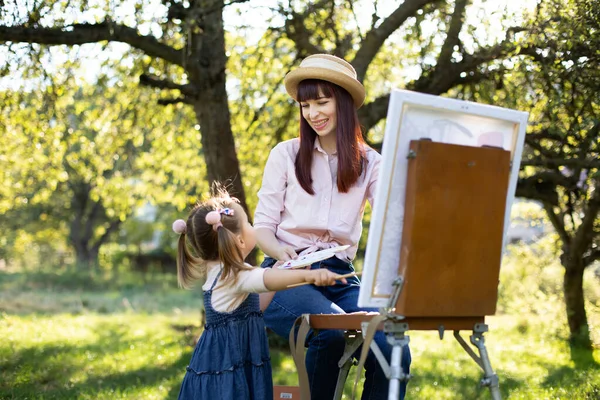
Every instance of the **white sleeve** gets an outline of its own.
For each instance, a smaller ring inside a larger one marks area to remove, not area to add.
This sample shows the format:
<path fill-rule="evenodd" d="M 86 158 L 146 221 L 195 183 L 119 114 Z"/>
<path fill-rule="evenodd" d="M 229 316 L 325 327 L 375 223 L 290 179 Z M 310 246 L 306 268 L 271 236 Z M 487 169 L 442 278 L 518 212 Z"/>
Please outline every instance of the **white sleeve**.
<path fill-rule="evenodd" d="M 258 193 L 258 203 L 255 210 L 253 225 L 255 229 L 262 228 L 266 228 L 274 232 L 281 221 L 280 218 L 283 211 L 287 184 L 287 175 L 286 156 L 283 145 L 279 144 L 272 149 L 265 165 L 261 187 Z"/>
<path fill-rule="evenodd" d="M 379 155 L 370 160 L 373 164 L 370 181 L 369 181 L 366 194 L 371 207 L 372 208 L 374 207 L 376 187 L 377 187 L 377 183 L 379 179 L 379 173 L 381 161 L 381 157 Z"/>
<path fill-rule="evenodd" d="M 211 298 L 211 305 L 216 311 L 223 312 L 230 312 L 238 308 L 248 296 L 248 293 L 260 293 L 270 291 L 265 287 L 263 278 L 265 270 L 262 268 L 253 268 L 250 270 L 239 271 L 237 275 L 237 281 L 233 284 L 225 284 L 219 283 L 214 289 Z"/>
<path fill-rule="evenodd" d="M 264 280 L 264 275 L 265 269 L 261 268 L 253 268 L 250 270 L 238 271 L 237 281 L 235 287 L 235 291 L 239 293 L 260 293 L 270 291 L 265 287 Z"/>

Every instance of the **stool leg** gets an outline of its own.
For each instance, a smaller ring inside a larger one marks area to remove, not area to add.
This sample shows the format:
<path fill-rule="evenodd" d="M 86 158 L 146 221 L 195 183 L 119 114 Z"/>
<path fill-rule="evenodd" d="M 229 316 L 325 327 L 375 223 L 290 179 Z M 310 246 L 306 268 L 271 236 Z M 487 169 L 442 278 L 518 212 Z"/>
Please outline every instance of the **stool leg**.
<path fill-rule="evenodd" d="M 336 388 L 333 400 L 341 400 L 342 398 L 344 386 L 351 367 L 353 363 L 353 359 L 349 357 L 340 369 L 336 386 Z"/>
<path fill-rule="evenodd" d="M 354 330 L 345 332 L 345 345 L 344 352 L 338 363 L 340 369 L 336 386 L 336 388 L 333 400 L 339 400 L 342 398 L 344 386 L 351 367 L 354 363 L 353 355 L 363 342 L 362 336 Z"/>

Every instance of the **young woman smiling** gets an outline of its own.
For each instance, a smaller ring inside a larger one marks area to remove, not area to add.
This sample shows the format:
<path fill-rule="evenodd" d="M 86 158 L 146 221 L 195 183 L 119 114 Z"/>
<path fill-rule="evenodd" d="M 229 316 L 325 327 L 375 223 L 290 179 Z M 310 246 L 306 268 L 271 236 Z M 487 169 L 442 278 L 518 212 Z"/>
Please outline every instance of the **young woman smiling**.
<path fill-rule="evenodd" d="M 326 260 L 310 265 L 311 269 L 325 268 L 337 274 L 346 274 L 354 271 L 353 263 L 362 230 L 362 220 L 366 200 L 373 204 L 381 156 L 364 142 L 357 113 L 365 98 L 364 86 L 357 80 L 354 68 L 344 60 L 331 55 L 319 54 L 305 58 L 299 67 L 285 76 L 286 91 L 300 104 L 300 137 L 280 143 L 273 148 L 266 164 L 254 219 L 257 243 L 266 255 L 261 267 L 270 268 L 278 261 L 282 262 L 320 250 L 349 244 L 347 249 Z M 347 279 L 347 283 L 326 287 L 308 285 L 272 294 L 261 301 L 267 326 L 283 337 L 287 337 L 296 318 L 302 314 L 326 314 L 376 310 L 357 307 L 360 280 L 355 276 Z M 333 399 L 339 369 L 337 363 L 342 355 L 345 343 L 343 331 L 323 330 L 308 335 L 306 363 L 311 389 L 311 399 Z M 366 377 L 362 399 L 388 399 L 388 381 L 372 352 L 365 363 Z M 380 331 L 374 338 L 389 361 L 391 348 Z M 407 347 L 403 353 L 402 366 L 407 374 L 410 366 L 410 353 Z M 406 386 L 402 384 L 400 398 L 404 398 Z"/>

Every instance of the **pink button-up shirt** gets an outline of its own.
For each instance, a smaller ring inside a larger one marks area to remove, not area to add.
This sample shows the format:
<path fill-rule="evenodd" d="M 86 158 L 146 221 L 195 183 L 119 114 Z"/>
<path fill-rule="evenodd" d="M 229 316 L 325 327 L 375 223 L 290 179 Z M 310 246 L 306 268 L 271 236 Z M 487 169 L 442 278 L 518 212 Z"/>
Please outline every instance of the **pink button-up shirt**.
<path fill-rule="evenodd" d="M 366 198 L 372 204 L 377 181 L 381 156 L 371 148 L 366 147 L 366 169 L 358 180 L 347 193 L 339 193 L 337 186 L 337 153 L 328 154 L 321 148 L 318 138 L 315 142 L 312 166 L 312 174 L 314 195 L 308 194 L 300 185 L 295 174 L 295 159 L 301 143 L 298 138 L 280 143 L 272 149 L 266 164 L 261 188 L 258 194 L 259 199 L 254 218 L 254 227 L 270 229 L 282 245 L 289 245 L 298 250 L 306 249 L 303 254 L 342 245 L 351 245 L 346 251 L 337 253 L 337 257 L 343 260 L 351 260 L 356 256 L 357 247 L 362 231 L 362 220 Z"/>

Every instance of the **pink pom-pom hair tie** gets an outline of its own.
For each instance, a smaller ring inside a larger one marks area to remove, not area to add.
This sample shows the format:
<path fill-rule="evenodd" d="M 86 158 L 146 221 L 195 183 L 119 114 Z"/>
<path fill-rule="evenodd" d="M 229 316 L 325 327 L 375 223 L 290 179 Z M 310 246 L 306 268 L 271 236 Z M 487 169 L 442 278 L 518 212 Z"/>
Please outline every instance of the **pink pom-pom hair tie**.
<path fill-rule="evenodd" d="M 173 231 L 176 233 L 181 235 L 182 234 L 186 233 L 187 229 L 187 225 L 185 221 L 181 219 L 177 219 L 179 220 L 174 221 L 172 227 Z"/>
<path fill-rule="evenodd" d="M 208 224 L 213 226 L 213 230 L 217 231 L 219 227 L 222 227 L 223 225 L 221 221 L 221 215 L 232 216 L 234 215 L 234 210 L 229 208 L 222 208 L 224 209 L 219 209 L 210 212 L 206 215 L 205 219 Z"/>

